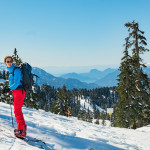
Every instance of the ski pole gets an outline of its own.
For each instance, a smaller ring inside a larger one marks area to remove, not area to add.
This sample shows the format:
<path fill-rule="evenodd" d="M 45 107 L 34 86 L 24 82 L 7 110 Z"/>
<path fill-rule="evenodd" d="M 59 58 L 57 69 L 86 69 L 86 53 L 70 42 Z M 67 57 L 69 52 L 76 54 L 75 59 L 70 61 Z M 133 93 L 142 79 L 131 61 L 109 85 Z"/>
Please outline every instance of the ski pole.
<path fill-rule="evenodd" d="M 10 102 L 11 113 L 12 123 L 12 127 L 14 127 L 13 121 L 13 117 L 11 104 Z"/>
<path fill-rule="evenodd" d="M 12 103 L 10 95 L 10 94 L 9 92 L 10 101 L 10 105 L 11 113 L 12 123 L 12 127 L 14 127 L 13 118 L 12 109 L 11 105 Z"/>

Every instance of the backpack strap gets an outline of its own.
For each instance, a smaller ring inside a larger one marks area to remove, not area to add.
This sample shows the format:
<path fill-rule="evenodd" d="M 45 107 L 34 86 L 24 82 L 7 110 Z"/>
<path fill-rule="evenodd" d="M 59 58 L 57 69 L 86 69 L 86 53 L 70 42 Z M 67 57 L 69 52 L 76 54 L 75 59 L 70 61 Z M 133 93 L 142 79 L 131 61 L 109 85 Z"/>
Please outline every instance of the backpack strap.
<path fill-rule="evenodd" d="M 13 72 L 8 74 L 13 74 L 14 77 L 14 73 L 15 69 L 19 68 L 20 69 L 19 67 L 14 67 L 13 70 Z"/>
<path fill-rule="evenodd" d="M 13 72 L 8 74 L 13 74 L 14 77 L 14 71 L 18 68 L 20 69 L 20 67 L 15 67 L 13 68 Z M 23 87 L 24 86 L 20 85 L 15 89 L 23 89 Z M 22 83 L 22 80 L 19 81 Z"/>
<path fill-rule="evenodd" d="M 38 80 L 39 76 L 38 76 L 34 74 L 32 75 L 36 77 L 36 82 L 35 80 L 34 85 L 37 85 L 38 84 Z"/>

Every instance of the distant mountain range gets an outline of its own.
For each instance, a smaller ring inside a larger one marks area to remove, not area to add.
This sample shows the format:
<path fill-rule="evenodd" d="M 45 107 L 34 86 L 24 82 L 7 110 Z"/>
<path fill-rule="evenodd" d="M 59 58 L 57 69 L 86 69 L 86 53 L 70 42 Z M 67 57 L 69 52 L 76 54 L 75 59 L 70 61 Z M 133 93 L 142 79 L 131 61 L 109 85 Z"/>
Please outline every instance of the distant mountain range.
<path fill-rule="evenodd" d="M 42 69 L 35 67 L 33 69 L 33 73 L 39 76 L 40 77 L 39 80 L 39 85 L 45 84 L 56 87 L 56 88 L 60 88 L 64 85 L 66 85 L 67 89 L 71 89 L 75 88 L 79 89 L 80 88 L 85 88 L 90 89 L 98 87 L 99 86 L 94 83 L 90 83 L 90 84 L 83 82 L 80 81 L 76 79 L 65 79 L 60 77 L 56 77 L 48 73 Z"/>
<path fill-rule="evenodd" d="M 49 73 L 48 73 L 42 69 L 41 68 L 33 67 L 32 70 L 33 68 L 32 72 L 40 77 L 39 80 L 39 85 L 46 84 L 52 86 L 54 86 L 56 88 L 60 88 L 64 85 L 66 85 L 67 89 L 71 89 L 76 88 L 78 89 L 83 88 L 90 89 L 98 87 L 100 87 L 94 83 L 88 83 L 82 82 L 76 79 L 65 79 L 60 77 L 56 77 Z M 3 64 L 5 63 L 0 63 L 0 71 L 7 70 L 7 67 Z"/>
<path fill-rule="evenodd" d="M 65 74 L 59 77 L 61 77 L 66 79 L 70 78 L 77 79 L 83 82 L 92 83 L 96 82 L 96 81 L 101 79 L 108 75 L 109 74 L 114 72 L 115 71 L 117 70 L 115 69 L 107 68 L 109 69 L 103 70 L 105 71 L 100 71 L 96 69 L 89 70 L 91 71 L 87 73 L 81 73 L 79 74 L 75 73 L 71 73 Z"/>
<path fill-rule="evenodd" d="M 102 70 L 104 70 L 108 68 L 116 68 L 116 69 L 120 66 L 118 65 L 91 65 L 89 66 L 50 66 L 40 68 L 42 69 L 49 73 L 53 74 L 53 75 L 58 77 L 59 76 L 63 75 L 64 74 L 73 73 L 71 72 L 80 73 L 84 73 L 88 72 L 93 69 Z"/>
<path fill-rule="evenodd" d="M 33 68 L 33 73 L 39 76 L 39 85 L 46 84 L 52 86 L 53 86 L 56 88 L 60 88 L 64 85 L 66 85 L 67 89 L 71 89 L 76 88 L 78 89 L 83 88 L 90 89 L 100 87 L 112 86 L 116 86 L 117 84 L 117 77 L 120 72 L 118 69 L 113 69 L 109 68 L 103 71 L 100 71 L 96 69 L 93 69 L 86 73 L 76 73 L 74 72 L 65 74 L 61 76 L 57 77 L 47 72 L 40 68 L 34 67 Z M 0 71 L 5 70 L 7 70 L 6 65 L 5 67 L 4 63 L 0 63 Z M 143 69 L 149 76 L 150 78 L 150 67 L 148 67 Z"/>
<path fill-rule="evenodd" d="M 116 86 L 118 81 L 117 80 L 118 77 L 117 76 L 119 75 L 120 71 L 119 70 L 115 70 L 112 72 L 107 74 L 107 75 L 100 79 L 94 82 L 95 83 L 99 85 L 100 86 L 104 87 L 109 86 L 107 87 Z"/>
<path fill-rule="evenodd" d="M 71 78 L 81 80 L 79 81 L 90 83 L 94 83 L 101 87 L 112 86 L 116 86 L 117 84 L 117 75 L 119 74 L 119 70 L 117 69 L 113 69 L 109 68 L 103 71 L 100 71 L 96 69 L 92 69 L 90 72 L 86 73 L 76 74 L 78 73 L 73 73 L 65 74 L 59 77 L 61 77 L 67 79 Z"/>
<path fill-rule="evenodd" d="M 117 82 L 118 76 L 120 73 L 121 72 L 117 69 L 113 69 L 109 68 L 103 71 L 100 71 L 96 69 L 92 69 L 90 72 L 86 73 L 81 73 L 79 74 L 75 73 L 71 73 L 65 74 L 59 77 L 61 77 L 67 79 L 77 79 L 83 82 L 91 83 L 95 83 L 96 84 L 100 87 L 105 87 L 116 86 L 118 81 Z M 147 68 L 143 68 L 143 71 L 148 74 L 149 78 L 150 76 L 150 67 L 145 67 Z"/>

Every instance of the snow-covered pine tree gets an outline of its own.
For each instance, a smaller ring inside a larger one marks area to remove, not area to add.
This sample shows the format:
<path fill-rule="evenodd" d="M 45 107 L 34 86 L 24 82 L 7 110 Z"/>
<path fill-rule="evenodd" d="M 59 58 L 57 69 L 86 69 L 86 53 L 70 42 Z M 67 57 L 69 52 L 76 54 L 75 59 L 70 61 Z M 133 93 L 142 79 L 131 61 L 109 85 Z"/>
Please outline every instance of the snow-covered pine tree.
<path fill-rule="evenodd" d="M 78 90 L 76 89 L 71 89 L 73 90 L 68 90 L 68 94 L 69 104 L 69 116 L 73 116 L 77 117 L 78 113 L 80 109 L 80 100 L 78 98 Z"/>
<path fill-rule="evenodd" d="M 27 91 L 26 90 L 26 94 L 24 103 L 26 107 L 31 108 L 39 109 L 40 107 L 40 102 L 41 100 L 37 93 L 38 92 L 36 92 L 39 87 L 38 85 L 37 85 L 32 88 L 35 90 Z"/>
<path fill-rule="evenodd" d="M 54 87 L 48 86 L 50 85 L 43 84 L 40 91 L 38 93 L 41 99 L 41 101 L 40 108 L 45 110 L 46 111 L 50 111 L 52 108 L 52 104 L 53 102 L 52 101 L 57 98 L 55 98 L 56 96 L 56 89 L 55 91 Z"/>
<path fill-rule="evenodd" d="M 2 95 L 2 91 L 4 87 L 4 83 L 0 82 L 0 102 L 4 102 L 5 98 L 3 93 Z"/>
<path fill-rule="evenodd" d="M 141 58 L 140 55 L 149 50 L 143 47 L 147 45 L 146 40 L 147 39 L 143 36 L 144 32 L 140 30 L 139 29 L 139 24 L 133 21 L 132 23 L 126 23 L 125 25 L 128 29 L 129 33 L 129 37 L 127 37 L 126 42 L 126 47 L 124 53 L 125 54 L 122 60 L 120 68 L 121 73 L 120 73 L 118 81 L 119 81 L 117 90 L 119 94 L 119 101 L 117 105 L 116 114 L 117 119 L 116 122 L 118 126 L 125 127 L 134 128 L 140 127 L 146 125 L 150 123 L 150 111 L 149 113 L 150 107 L 150 84 L 148 76 L 143 72 L 142 67 L 146 67 L 143 63 Z M 132 56 L 129 56 L 128 51 L 129 48 L 132 52 Z"/>
<path fill-rule="evenodd" d="M 63 112 L 63 115 L 68 116 L 69 100 L 67 90 L 65 84 L 62 88 L 62 89 L 58 95 L 58 98 L 61 99 Z"/>
<path fill-rule="evenodd" d="M 57 92 L 57 100 L 53 103 L 51 111 L 54 113 L 66 116 L 68 116 L 69 101 L 68 94 L 67 90 L 65 85 L 61 88 L 63 89 L 59 89 Z"/>
<path fill-rule="evenodd" d="M 124 46 L 125 46 L 124 55 L 122 59 L 121 60 L 121 64 L 119 68 L 119 69 L 121 73 L 117 76 L 119 77 L 118 81 L 118 87 L 116 89 L 118 93 L 119 98 L 119 102 L 117 103 L 116 114 L 116 125 L 122 127 L 129 127 L 131 122 L 132 116 L 131 117 L 132 111 L 132 106 L 131 102 L 134 97 L 131 95 L 135 94 L 133 92 L 134 82 L 133 69 L 131 64 L 132 60 L 132 59 L 128 52 L 129 44 L 130 46 L 129 38 L 125 38 L 126 42 Z"/>
<path fill-rule="evenodd" d="M 129 33 L 129 37 L 132 42 L 130 46 L 131 49 L 132 47 L 132 58 L 133 72 L 135 81 L 134 92 L 135 96 L 135 100 L 133 102 L 134 113 L 135 123 L 133 124 L 133 128 L 140 127 L 146 125 L 150 123 L 150 101 L 150 84 L 148 76 L 143 71 L 143 67 L 147 67 L 143 64 L 142 57 L 141 59 L 140 54 L 142 54 L 147 51 L 150 51 L 144 47 L 147 45 L 146 39 L 144 36 L 144 32 L 139 29 L 139 24 L 133 21 L 132 23 L 126 23 L 125 25 L 128 29 Z"/>

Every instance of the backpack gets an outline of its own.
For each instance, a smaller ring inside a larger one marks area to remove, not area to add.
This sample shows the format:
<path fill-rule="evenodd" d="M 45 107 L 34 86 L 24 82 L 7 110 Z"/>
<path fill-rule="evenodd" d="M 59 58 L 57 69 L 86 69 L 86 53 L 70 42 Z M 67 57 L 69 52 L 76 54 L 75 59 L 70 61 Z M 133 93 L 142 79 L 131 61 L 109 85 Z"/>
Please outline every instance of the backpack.
<path fill-rule="evenodd" d="M 38 77 L 39 78 L 37 75 L 33 74 L 32 74 L 31 70 L 32 72 L 32 67 L 27 63 L 23 63 L 19 66 L 21 67 L 14 67 L 13 71 L 13 75 L 14 77 L 14 73 L 15 69 L 19 68 L 21 71 L 22 76 L 22 80 L 21 83 L 22 81 L 22 86 L 25 91 L 30 90 L 32 90 L 32 85 L 37 85 L 38 81 Z M 34 81 L 34 75 L 36 77 L 36 81 Z"/>

